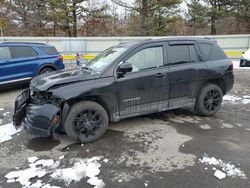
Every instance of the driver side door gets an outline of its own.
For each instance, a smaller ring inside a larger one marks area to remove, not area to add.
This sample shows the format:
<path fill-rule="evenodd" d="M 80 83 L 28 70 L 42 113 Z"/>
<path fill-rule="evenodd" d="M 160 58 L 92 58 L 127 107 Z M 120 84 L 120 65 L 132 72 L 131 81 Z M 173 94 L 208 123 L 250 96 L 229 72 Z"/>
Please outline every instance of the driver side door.
<path fill-rule="evenodd" d="M 119 114 L 122 118 L 135 116 L 145 114 L 152 112 L 161 111 L 168 108 L 169 86 L 169 68 L 164 66 L 166 58 L 165 47 L 166 49 L 165 43 L 159 42 L 148 44 L 139 47 L 135 49 L 129 54 L 124 58 L 123 63 L 127 62 L 132 64 L 133 68 L 132 72 L 127 72 L 121 77 L 116 76 L 116 86 L 119 109 Z"/>

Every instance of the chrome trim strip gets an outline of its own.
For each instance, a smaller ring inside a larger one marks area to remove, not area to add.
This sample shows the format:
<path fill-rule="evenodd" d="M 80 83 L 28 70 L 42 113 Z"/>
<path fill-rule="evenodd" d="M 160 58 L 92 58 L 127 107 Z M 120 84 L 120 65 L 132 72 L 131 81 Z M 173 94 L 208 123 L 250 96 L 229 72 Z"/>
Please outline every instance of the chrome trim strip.
<path fill-rule="evenodd" d="M 13 80 L 0 82 L 0 86 L 2 84 L 5 84 L 15 82 L 23 81 L 32 79 L 32 77 L 26 77 L 28 78 L 24 78 Z"/>

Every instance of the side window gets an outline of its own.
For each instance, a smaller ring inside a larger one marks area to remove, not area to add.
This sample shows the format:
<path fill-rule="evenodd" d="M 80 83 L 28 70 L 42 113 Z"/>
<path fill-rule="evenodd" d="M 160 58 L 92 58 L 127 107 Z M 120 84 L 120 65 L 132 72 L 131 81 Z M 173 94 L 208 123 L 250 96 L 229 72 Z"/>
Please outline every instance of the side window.
<path fill-rule="evenodd" d="M 16 47 L 12 46 L 14 47 L 10 47 L 12 52 L 12 56 L 15 58 L 31 57 L 36 57 L 38 55 L 31 47 L 25 46 L 14 46 Z"/>
<path fill-rule="evenodd" d="M 50 47 L 44 46 L 46 47 L 39 47 L 42 51 L 49 55 L 55 55 L 59 54 L 55 47 Z"/>
<path fill-rule="evenodd" d="M 208 43 L 198 43 L 198 45 L 200 49 L 202 57 L 203 60 L 206 61 L 210 58 L 211 50 L 212 52 L 213 45 Z"/>
<path fill-rule="evenodd" d="M 163 65 L 163 48 L 162 46 L 159 46 L 155 47 L 151 47 L 143 49 L 140 51 L 136 53 L 127 60 L 127 62 L 131 63 L 133 65 L 133 69 L 132 72 L 136 72 L 142 70 L 150 69 L 151 68 L 155 68 L 159 67 Z"/>
<path fill-rule="evenodd" d="M 171 63 L 177 64 L 182 63 L 188 63 L 190 62 L 190 58 L 189 47 L 188 45 L 172 45 L 174 46 L 169 46 L 168 51 L 168 62 Z"/>
<path fill-rule="evenodd" d="M 173 64 L 178 64 L 194 62 L 198 62 L 198 59 L 196 51 L 195 46 L 191 44 L 192 45 L 188 44 L 189 45 L 172 45 L 168 47 L 168 63 Z"/>
<path fill-rule="evenodd" d="M 7 59 L 11 58 L 9 47 L 0 47 L 0 59 Z"/>

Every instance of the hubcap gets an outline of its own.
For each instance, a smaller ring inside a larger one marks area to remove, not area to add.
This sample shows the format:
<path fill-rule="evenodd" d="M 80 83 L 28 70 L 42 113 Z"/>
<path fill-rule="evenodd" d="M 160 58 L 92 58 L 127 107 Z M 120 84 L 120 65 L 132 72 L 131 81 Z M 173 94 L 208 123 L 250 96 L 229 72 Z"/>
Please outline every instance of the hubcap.
<path fill-rule="evenodd" d="M 210 91 L 206 94 L 206 95 L 204 99 L 204 105 L 206 109 L 207 110 L 209 111 L 213 111 L 217 109 L 220 104 L 220 103 L 222 99 L 221 93 L 217 90 L 212 90 Z"/>
<path fill-rule="evenodd" d="M 95 136 L 97 131 L 102 127 L 102 123 L 103 121 L 99 113 L 94 110 L 90 109 L 89 109 L 82 111 L 75 116 L 73 123 L 74 130 L 77 135 L 87 137 L 91 136 Z"/>

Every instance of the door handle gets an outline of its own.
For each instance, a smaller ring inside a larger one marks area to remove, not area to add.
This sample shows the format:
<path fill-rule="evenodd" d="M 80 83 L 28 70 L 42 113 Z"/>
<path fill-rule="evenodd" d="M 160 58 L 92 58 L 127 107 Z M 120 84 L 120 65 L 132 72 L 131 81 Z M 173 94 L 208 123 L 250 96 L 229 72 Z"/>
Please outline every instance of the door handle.
<path fill-rule="evenodd" d="M 163 73 L 158 73 L 154 75 L 157 77 L 164 77 L 166 75 Z"/>

